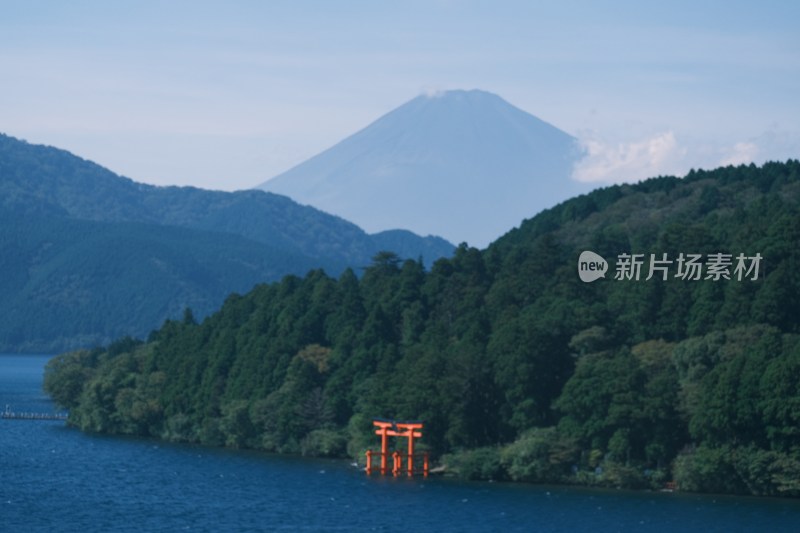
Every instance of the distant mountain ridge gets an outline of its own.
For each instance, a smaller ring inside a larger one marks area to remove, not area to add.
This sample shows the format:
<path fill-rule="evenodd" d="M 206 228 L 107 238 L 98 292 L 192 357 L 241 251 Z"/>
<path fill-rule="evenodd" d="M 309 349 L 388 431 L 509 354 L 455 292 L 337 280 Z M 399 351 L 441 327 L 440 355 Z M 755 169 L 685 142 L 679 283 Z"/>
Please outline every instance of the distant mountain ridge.
<path fill-rule="evenodd" d="M 297 204 L 286 197 L 260 191 L 219 192 L 186 187 L 157 187 L 138 183 L 60 149 L 32 144 L 0 134 L 0 296 L 5 304 L 0 311 L 0 350 L 45 352 L 104 343 L 121 335 L 143 336 L 169 318 L 177 317 L 184 307 L 191 307 L 199 318 L 217 308 L 229 293 L 246 291 L 258 283 L 277 280 L 287 274 L 301 275 L 319 267 L 336 276 L 350 266 L 357 270 L 371 263 L 372 256 L 383 250 L 392 250 L 402 257 L 422 258 L 429 263 L 452 252 L 453 245 L 437 237 L 422 238 L 400 229 L 370 236 L 349 221 Z"/>
<path fill-rule="evenodd" d="M 261 189 L 287 195 L 295 200 L 344 217 L 372 232 L 401 226 L 420 234 L 438 234 L 453 242 L 468 241 L 471 245 L 483 246 L 541 210 L 586 190 L 570 178 L 572 167 L 583 153 L 576 139 L 542 120 L 513 106 L 496 95 L 480 90 L 457 90 L 416 97 L 325 151 L 260 185 Z"/>
<path fill-rule="evenodd" d="M 104 222 L 134 221 L 232 233 L 273 246 L 283 247 L 311 258 L 323 257 L 322 265 L 335 271 L 365 261 L 382 248 L 386 238 L 380 235 L 367 235 L 362 229 L 347 221 L 298 204 L 280 195 L 251 190 L 232 192 L 212 191 L 190 187 L 160 187 L 143 184 L 120 176 L 96 164 L 55 148 L 29 144 L 0 134 L 0 208 L 22 213 L 58 215 Z M 407 235 L 404 248 L 411 258 L 421 254 L 429 263 L 452 252 L 453 246 L 440 238 Z"/>

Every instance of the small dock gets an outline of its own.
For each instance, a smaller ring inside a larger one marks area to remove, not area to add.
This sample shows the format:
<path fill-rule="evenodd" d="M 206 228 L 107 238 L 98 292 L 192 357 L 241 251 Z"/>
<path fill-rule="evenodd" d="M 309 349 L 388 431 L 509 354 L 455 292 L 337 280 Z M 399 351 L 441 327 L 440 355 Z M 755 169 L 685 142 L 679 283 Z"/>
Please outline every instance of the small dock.
<path fill-rule="evenodd" d="M 10 410 L 7 405 L 5 410 L 0 415 L 0 419 L 13 420 L 57 420 L 66 421 L 69 416 L 65 413 L 55 413 L 33 412 L 18 412 Z"/>

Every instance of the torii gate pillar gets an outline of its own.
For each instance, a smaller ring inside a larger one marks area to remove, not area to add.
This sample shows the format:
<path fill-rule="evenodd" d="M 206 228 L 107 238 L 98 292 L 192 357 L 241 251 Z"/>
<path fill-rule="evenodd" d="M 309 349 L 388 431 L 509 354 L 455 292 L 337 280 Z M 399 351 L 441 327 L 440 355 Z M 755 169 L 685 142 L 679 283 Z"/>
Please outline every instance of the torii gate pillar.
<path fill-rule="evenodd" d="M 424 424 L 420 422 L 399 422 L 392 420 L 375 419 L 372 424 L 377 428 L 375 433 L 381 437 L 381 465 L 380 469 L 382 476 L 388 472 L 388 436 L 406 437 L 408 440 L 407 451 L 407 472 L 410 477 L 414 472 L 414 439 L 422 436 L 421 430 Z M 400 461 L 399 454 L 395 453 L 393 472 L 396 476 L 400 470 Z M 371 473 L 373 452 L 367 450 L 367 465 L 366 470 L 368 474 Z M 428 467 L 427 454 L 425 454 L 423 465 L 424 473 L 427 477 Z"/>

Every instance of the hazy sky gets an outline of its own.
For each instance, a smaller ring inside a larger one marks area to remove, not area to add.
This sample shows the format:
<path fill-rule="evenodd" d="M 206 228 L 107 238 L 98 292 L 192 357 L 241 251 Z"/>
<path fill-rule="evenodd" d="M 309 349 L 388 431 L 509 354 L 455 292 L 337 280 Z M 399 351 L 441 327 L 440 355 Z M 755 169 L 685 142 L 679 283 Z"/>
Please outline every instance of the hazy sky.
<path fill-rule="evenodd" d="M 252 187 L 328 147 L 422 92 L 458 88 L 488 90 L 584 141 L 590 154 L 576 171 L 577 179 L 602 182 L 640 179 L 659 174 L 682 174 L 692 167 L 800 157 L 800 1 L 547 2 L 409 1 L 400 2 L 122 1 L 0 0 L 0 132 L 35 143 L 61 147 L 138 181 L 230 190 Z"/>

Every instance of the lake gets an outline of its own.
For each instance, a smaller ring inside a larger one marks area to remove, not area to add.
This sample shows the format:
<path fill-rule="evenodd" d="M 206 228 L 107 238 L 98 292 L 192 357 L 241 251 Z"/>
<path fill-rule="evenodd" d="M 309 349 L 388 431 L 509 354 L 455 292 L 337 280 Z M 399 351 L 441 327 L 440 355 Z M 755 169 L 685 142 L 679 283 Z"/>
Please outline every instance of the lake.
<path fill-rule="evenodd" d="M 0 531 L 104 531 L 411 531 L 415 532 L 612 531 L 799 531 L 800 502 L 792 500 L 534 486 L 521 484 L 464 482 L 445 478 L 420 479 L 369 477 L 346 461 L 285 457 L 252 452 L 167 444 L 151 440 L 87 435 L 58 421 L 0 420 Z M 8 404 L 16 411 L 53 412 L 54 407 L 41 389 L 43 368 L 49 356 L 0 355 L 0 410 Z"/>

